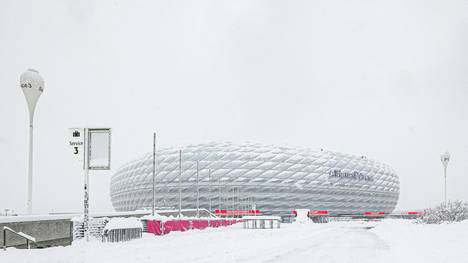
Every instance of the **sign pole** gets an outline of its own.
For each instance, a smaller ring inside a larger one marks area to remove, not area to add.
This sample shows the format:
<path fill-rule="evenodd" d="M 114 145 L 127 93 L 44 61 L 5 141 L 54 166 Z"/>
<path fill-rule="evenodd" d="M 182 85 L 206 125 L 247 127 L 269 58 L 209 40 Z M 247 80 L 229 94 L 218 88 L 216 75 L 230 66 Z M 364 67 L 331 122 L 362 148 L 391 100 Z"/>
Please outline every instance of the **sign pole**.
<path fill-rule="evenodd" d="M 110 170 L 111 154 L 111 128 L 69 128 L 69 134 L 70 138 L 68 144 L 70 147 L 74 156 L 80 164 L 84 172 L 84 195 L 83 204 L 84 208 L 83 213 L 83 235 L 88 242 L 90 234 L 89 227 L 89 188 L 90 180 L 89 176 L 90 170 Z"/>
<path fill-rule="evenodd" d="M 85 150 L 84 167 L 84 216 L 83 225 L 86 241 L 89 241 L 89 141 L 88 128 L 85 128 L 84 131 Z"/>
<path fill-rule="evenodd" d="M 156 143 L 156 134 L 154 131 L 153 136 L 153 167 L 152 174 L 153 172 L 152 189 L 152 216 L 156 215 L 155 214 L 155 167 Z"/>

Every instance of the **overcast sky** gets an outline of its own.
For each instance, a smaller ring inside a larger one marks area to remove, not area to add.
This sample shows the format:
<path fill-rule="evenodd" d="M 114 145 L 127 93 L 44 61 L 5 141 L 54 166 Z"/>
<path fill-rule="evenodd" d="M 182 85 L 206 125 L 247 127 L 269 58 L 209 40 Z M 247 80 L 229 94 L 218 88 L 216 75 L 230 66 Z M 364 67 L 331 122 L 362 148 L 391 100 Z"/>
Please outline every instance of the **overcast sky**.
<path fill-rule="evenodd" d="M 74 0 L 34 1 L 2 0 L 0 7 L 0 209 L 10 208 L 22 213 L 26 206 L 28 127 L 27 106 L 19 85 L 19 76 L 27 67 L 39 70 L 47 84 L 36 109 L 33 204 L 35 212 L 69 212 L 82 210 L 83 176 L 67 145 L 67 130 L 70 126 L 112 127 L 112 171 L 92 172 L 91 177 L 91 211 L 112 211 L 108 190 L 111 174 L 122 164 L 152 150 L 152 131 L 158 132 L 158 146 L 165 147 L 213 141 L 256 142 L 286 146 L 306 146 L 362 155 L 385 162 L 394 168 L 400 177 L 401 191 L 398 209 L 416 209 L 435 205 L 443 199 L 443 172 L 439 155 L 448 150 L 452 154 L 448 180 L 449 198 L 468 199 L 468 1 L 464 0 L 320 1 L 307 0 L 155 1 L 78 1 Z"/>

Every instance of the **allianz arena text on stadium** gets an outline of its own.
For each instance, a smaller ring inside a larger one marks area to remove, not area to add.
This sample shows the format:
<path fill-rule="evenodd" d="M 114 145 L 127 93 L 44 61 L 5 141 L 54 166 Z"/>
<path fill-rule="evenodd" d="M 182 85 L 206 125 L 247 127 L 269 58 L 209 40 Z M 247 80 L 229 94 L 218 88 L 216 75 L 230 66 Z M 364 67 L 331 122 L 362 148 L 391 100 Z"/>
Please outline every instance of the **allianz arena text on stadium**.
<path fill-rule="evenodd" d="M 393 169 L 384 163 L 361 156 L 321 150 L 317 151 L 248 143 L 241 144 L 225 143 L 209 143 L 186 146 L 181 148 L 173 148 L 158 150 L 156 160 L 155 194 L 156 206 L 178 208 L 179 204 L 179 150 L 182 150 L 182 160 L 180 185 L 182 209 L 196 209 L 197 191 L 197 159 L 199 164 L 198 171 L 199 207 L 208 209 L 211 201 L 211 209 L 230 209 L 255 208 L 268 213 L 281 213 L 300 208 L 315 210 L 327 210 L 331 215 L 348 214 L 361 214 L 367 211 L 376 211 L 390 213 L 395 209 L 399 196 L 399 180 Z M 153 154 L 149 153 L 124 165 L 112 176 L 110 191 L 112 204 L 117 211 L 126 211 L 152 207 L 152 177 Z"/>

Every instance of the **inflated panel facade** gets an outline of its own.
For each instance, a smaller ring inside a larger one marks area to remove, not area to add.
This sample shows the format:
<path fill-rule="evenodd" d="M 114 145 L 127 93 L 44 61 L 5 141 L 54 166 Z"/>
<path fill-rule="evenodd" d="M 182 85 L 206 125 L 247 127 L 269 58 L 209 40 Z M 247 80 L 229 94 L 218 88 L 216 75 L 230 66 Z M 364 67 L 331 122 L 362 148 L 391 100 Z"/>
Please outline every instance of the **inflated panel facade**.
<path fill-rule="evenodd" d="M 399 197 L 399 180 L 393 169 L 386 164 L 360 156 L 322 150 L 316 151 L 250 143 L 239 144 L 227 143 L 209 143 L 181 147 L 182 155 L 181 170 L 179 170 L 179 148 L 158 150 L 156 160 L 155 193 L 156 207 L 179 208 L 179 187 L 181 194 L 181 205 L 183 209 L 196 208 L 198 195 L 199 207 L 217 209 L 246 209 L 254 207 L 264 212 L 280 213 L 302 208 L 317 210 L 327 210 L 333 214 L 360 214 L 367 211 L 392 212 L 396 205 Z M 126 211 L 152 207 L 153 157 L 151 153 L 122 166 L 111 178 L 110 192 L 112 204 L 117 211 Z M 197 185 L 197 160 L 198 162 L 198 188 Z"/>

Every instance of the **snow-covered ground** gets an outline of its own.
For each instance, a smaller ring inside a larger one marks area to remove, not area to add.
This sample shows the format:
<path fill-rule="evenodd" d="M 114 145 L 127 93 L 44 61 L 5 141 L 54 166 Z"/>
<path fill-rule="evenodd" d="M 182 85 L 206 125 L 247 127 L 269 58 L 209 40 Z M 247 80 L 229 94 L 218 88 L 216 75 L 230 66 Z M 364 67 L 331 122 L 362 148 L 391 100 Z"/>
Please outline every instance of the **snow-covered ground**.
<path fill-rule="evenodd" d="M 327 224 L 314 224 L 309 222 L 290 224 L 282 224 L 282 229 L 243 229 L 241 224 L 224 228 L 190 231 L 181 233 L 173 232 L 166 236 L 158 236 L 146 235 L 141 239 L 123 243 L 75 242 L 73 246 L 35 250 L 21 250 L 11 248 L 6 251 L 0 251 L 0 262 L 42 262 L 46 263 L 61 262 L 110 262 L 114 263 L 129 262 L 271 262 L 317 262 L 321 263 L 336 262 L 374 262 L 418 262 L 431 263 L 435 262 L 464 263 L 468 262 L 468 221 L 459 223 L 440 225 L 420 225 L 401 220 L 387 220 L 380 222 L 335 222 Z"/>

